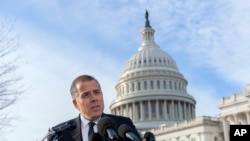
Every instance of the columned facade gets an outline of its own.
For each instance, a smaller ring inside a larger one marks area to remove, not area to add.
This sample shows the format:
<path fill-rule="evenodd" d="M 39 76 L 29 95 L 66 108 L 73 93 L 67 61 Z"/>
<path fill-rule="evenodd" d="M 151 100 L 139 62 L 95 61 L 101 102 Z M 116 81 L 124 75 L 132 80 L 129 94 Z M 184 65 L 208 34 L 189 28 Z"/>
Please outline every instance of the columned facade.
<path fill-rule="evenodd" d="M 221 123 L 219 119 L 214 117 L 203 116 L 201 117 L 197 117 L 193 119 L 174 123 L 173 125 L 163 126 L 158 127 L 151 130 L 152 134 L 153 132 L 156 137 L 156 140 L 159 141 L 224 141 L 223 131 L 220 127 Z"/>
<path fill-rule="evenodd" d="M 239 125 L 250 124 L 250 85 L 248 85 L 246 89 L 246 90 L 243 91 L 238 93 L 235 93 L 226 97 L 221 98 L 219 108 L 221 111 L 220 115 L 218 116 L 223 122 L 224 135 L 225 141 L 229 141 L 229 126 L 232 125 L 236 124 Z"/>
<path fill-rule="evenodd" d="M 168 124 L 183 120 L 191 119 L 195 117 L 195 106 L 196 102 L 192 96 L 188 94 L 186 89 L 187 85 L 187 81 L 179 71 L 174 59 L 160 48 L 154 41 L 154 29 L 150 25 L 148 18 L 148 13 L 146 12 L 145 16 L 146 20 L 145 27 L 141 30 L 142 38 L 142 43 L 137 52 L 128 59 L 123 72 L 116 86 L 117 95 L 116 99 L 112 101 L 110 108 L 112 113 L 118 115 L 126 116 L 131 118 L 136 126 L 140 130 L 144 130 L 153 128 L 162 124 Z"/>
<path fill-rule="evenodd" d="M 176 119 L 182 120 L 186 119 L 190 119 L 194 117 L 194 107 L 190 106 L 191 104 L 190 103 L 176 100 L 171 100 L 153 99 L 155 100 L 142 99 L 142 100 L 135 102 L 130 102 L 122 104 L 118 107 L 113 108 L 111 111 L 113 114 L 125 116 L 129 117 L 135 121 L 157 120 L 169 120 L 176 121 Z M 139 114 L 135 114 L 139 111 L 141 113 Z M 174 112 L 170 113 L 170 110 Z M 174 106 L 176 107 L 175 109 L 174 111 Z M 175 103 L 175 106 L 174 104 L 170 103 Z M 136 110 L 136 106 L 137 108 L 138 110 Z"/>
<path fill-rule="evenodd" d="M 250 85 L 248 85 L 246 89 L 241 92 L 230 95 L 222 98 L 219 107 L 220 113 L 217 117 L 213 117 L 205 116 L 193 118 L 193 119 L 176 122 L 171 125 L 164 125 L 151 129 L 151 131 L 155 136 L 157 141 L 230 141 L 229 138 L 230 126 L 235 124 L 239 125 L 243 125 L 250 124 Z"/>

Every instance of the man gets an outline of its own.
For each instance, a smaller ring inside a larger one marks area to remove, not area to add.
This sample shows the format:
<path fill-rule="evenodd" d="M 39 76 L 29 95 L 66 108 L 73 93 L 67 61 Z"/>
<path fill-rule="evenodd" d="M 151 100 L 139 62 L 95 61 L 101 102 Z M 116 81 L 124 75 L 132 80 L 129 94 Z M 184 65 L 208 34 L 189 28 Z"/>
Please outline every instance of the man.
<path fill-rule="evenodd" d="M 130 126 L 135 132 L 135 133 L 139 138 L 139 135 L 137 131 L 130 118 L 119 116 L 112 115 L 103 113 L 104 107 L 103 95 L 101 89 L 101 87 L 98 81 L 93 77 L 89 75 L 81 75 L 76 78 L 72 83 L 70 91 L 71 93 L 72 98 L 72 102 L 75 108 L 80 112 L 79 116 L 66 122 L 59 124 L 60 125 L 71 122 L 73 121 L 76 125 L 75 129 L 66 130 L 55 135 L 48 137 L 48 140 L 52 140 L 56 137 L 59 141 L 88 141 L 90 135 L 88 135 L 91 128 L 89 124 L 89 122 L 93 122 L 96 124 L 98 123 L 99 119 L 106 116 L 114 120 L 117 125 L 117 129 L 121 124 L 126 124 Z M 102 137 L 102 140 L 107 141 L 108 141 L 108 138 Z M 98 132 L 95 124 L 94 131 L 94 132 Z M 122 140 L 121 136 L 118 140 Z M 54 126 L 57 127 L 59 126 Z"/>

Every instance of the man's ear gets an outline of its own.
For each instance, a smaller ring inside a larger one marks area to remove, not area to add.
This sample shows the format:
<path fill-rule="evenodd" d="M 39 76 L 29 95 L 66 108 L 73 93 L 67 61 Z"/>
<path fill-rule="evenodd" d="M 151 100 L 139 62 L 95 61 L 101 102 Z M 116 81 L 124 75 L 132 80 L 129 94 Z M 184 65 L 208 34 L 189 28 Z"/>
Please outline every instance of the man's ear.
<path fill-rule="evenodd" d="M 77 102 L 76 99 L 73 99 L 72 102 L 75 108 L 79 110 L 79 107 Z"/>

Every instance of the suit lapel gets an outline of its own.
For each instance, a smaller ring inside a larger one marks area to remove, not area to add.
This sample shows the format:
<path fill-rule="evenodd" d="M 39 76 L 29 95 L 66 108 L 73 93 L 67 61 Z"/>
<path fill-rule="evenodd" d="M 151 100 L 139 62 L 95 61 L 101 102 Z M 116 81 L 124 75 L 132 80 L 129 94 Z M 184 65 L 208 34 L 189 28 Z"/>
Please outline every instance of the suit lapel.
<path fill-rule="evenodd" d="M 82 136 L 81 126 L 81 122 L 80 115 L 78 117 L 74 119 L 74 120 L 76 124 L 76 128 L 70 132 L 71 135 L 73 139 L 73 141 L 83 141 Z"/>

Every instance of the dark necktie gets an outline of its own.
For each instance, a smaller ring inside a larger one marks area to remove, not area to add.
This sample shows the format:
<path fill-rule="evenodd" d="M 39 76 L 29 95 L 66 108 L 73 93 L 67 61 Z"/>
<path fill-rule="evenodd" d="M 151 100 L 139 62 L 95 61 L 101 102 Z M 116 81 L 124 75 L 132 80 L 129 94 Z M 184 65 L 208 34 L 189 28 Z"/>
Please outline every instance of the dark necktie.
<path fill-rule="evenodd" d="M 93 128 L 95 124 L 95 122 L 90 122 L 88 123 L 89 127 L 88 137 L 90 137 L 90 135 L 94 133 L 94 128 Z"/>

